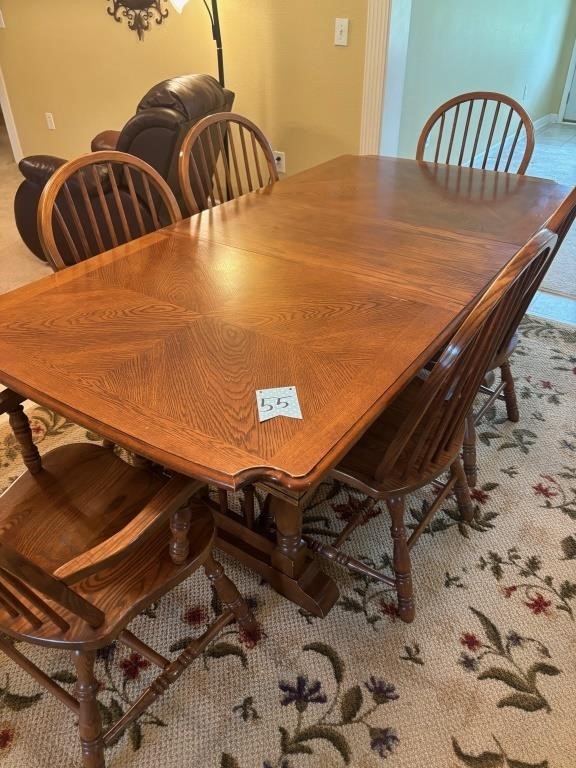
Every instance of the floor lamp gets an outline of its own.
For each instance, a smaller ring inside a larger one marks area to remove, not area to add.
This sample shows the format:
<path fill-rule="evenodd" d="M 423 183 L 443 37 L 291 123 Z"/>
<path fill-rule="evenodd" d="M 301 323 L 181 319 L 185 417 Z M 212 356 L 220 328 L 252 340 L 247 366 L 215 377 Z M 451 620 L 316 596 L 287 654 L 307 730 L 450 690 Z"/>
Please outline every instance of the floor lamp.
<path fill-rule="evenodd" d="M 216 44 L 218 68 L 218 81 L 223 88 L 225 84 L 224 77 L 224 70 L 222 42 L 219 18 L 217 0 L 211 0 L 211 9 L 207 0 L 203 0 L 205 6 L 210 17 L 212 29 L 213 38 Z M 187 4 L 189 0 L 169 0 L 177 12 L 182 13 L 183 8 Z"/>

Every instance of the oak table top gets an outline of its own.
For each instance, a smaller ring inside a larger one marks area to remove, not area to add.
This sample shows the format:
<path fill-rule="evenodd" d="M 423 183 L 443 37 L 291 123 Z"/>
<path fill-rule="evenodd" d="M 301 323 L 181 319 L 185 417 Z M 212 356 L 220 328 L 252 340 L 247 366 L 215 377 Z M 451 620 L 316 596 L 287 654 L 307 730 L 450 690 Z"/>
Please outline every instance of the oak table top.
<path fill-rule="evenodd" d="M 133 450 L 178 471 L 231 489 L 262 478 L 292 489 L 313 485 L 333 465 L 409 378 L 442 344 L 461 313 L 524 242 L 555 212 L 569 190 L 545 180 L 387 158 L 344 156 L 106 253 L 0 297 L 0 381 L 20 393 Z M 296 385 L 303 420 L 281 419 L 258 423 L 256 389 Z"/>

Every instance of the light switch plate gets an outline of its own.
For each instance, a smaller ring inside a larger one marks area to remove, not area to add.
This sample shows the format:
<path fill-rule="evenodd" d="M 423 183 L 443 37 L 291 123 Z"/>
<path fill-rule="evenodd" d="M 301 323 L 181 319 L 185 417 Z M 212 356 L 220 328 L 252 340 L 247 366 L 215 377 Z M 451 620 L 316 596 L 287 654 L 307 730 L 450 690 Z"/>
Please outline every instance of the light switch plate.
<path fill-rule="evenodd" d="M 1 9 L 0 12 L 0 28 L 5 28 L 6 25 L 5 24 L 3 15 Z"/>
<path fill-rule="evenodd" d="M 349 18 L 336 18 L 335 23 L 335 35 L 334 44 L 337 46 L 348 46 Z"/>

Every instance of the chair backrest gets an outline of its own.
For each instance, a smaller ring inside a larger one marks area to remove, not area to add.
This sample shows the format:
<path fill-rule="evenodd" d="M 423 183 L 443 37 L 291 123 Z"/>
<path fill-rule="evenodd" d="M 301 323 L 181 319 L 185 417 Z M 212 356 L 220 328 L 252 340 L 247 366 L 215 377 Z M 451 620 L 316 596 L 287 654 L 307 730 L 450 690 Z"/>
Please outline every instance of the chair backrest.
<path fill-rule="evenodd" d="M 420 135 L 417 147 L 416 160 L 427 161 L 523 174 L 529 164 L 534 147 L 534 128 L 531 119 L 522 106 L 513 99 L 503 94 L 492 92 L 470 92 L 455 97 L 438 107 L 425 124 Z"/>
<path fill-rule="evenodd" d="M 550 262 L 556 241 L 556 235 L 547 230 L 542 230 L 527 243 L 501 271 L 475 304 L 456 331 L 422 385 L 419 397 L 408 418 L 391 441 L 377 470 L 377 479 L 382 479 L 392 473 L 408 476 L 414 472 L 426 474 L 426 468 L 437 464 L 442 456 L 456 441 L 490 363 L 506 338 L 511 336 Z"/>
<path fill-rule="evenodd" d="M 116 149 L 136 156 L 153 166 L 168 183 L 181 205 L 178 177 L 178 162 L 181 143 L 192 126 L 207 115 L 231 111 L 235 96 L 233 92 L 222 87 L 214 77 L 204 74 L 187 74 L 159 82 L 150 89 L 139 102 L 136 112 L 123 127 L 118 138 Z"/>
<path fill-rule="evenodd" d="M 263 132 L 247 118 L 234 113 L 219 113 L 207 117 L 197 123 L 190 131 L 182 143 L 179 166 L 180 186 L 188 211 L 193 214 L 273 183 L 279 179 L 271 147 Z"/>
<path fill-rule="evenodd" d="M 557 252 L 573 223 L 576 216 L 576 187 L 574 187 L 564 200 L 560 207 L 550 218 L 546 224 L 547 228 L 558 235 L 557 243 L 554 249 L 554 253 Z"/>
<path fill-rule="evenodd" d="M 52 176 L 42 192 L 38 209 L 38 227 L 41 244 L 49 262 L 56 271 L 68 267 L 70 257 L 76 263 L 156 230 L 168 223 L 173 223 L 181 219 L 180 209 L 170 188 L 158 172 L 142 160 L 126 153 L 111 151 L 84 155 L 61 166 Z M 66 262 L 62 256 L 62 251 L 67 254 Z"/>

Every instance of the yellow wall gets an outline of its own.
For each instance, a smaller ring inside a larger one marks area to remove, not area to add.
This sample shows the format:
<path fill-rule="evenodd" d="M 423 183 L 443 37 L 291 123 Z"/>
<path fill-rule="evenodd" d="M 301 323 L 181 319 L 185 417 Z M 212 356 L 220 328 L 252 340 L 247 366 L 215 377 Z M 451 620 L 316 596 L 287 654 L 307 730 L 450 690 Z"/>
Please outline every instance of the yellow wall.
<path fill-rule="evenodd" d="M 477 90 L 493 90 L 506 93 L 521 102 L 534 120 L 558 111 L 576 32 L 576 3 L 570 0 L 412 0 L 412 12 L 401 126 L 400 155 L 414 157 L 418 136 L 425 121 L 437 106 L 458 93 Z"/>
<path fill-rule="evenodd" d="M 91 137 L 102 129 L 121 127 L 149 87 L 162 79 L 190 72 L 216 73 L 216 62 L 209 22 L 202 0 L 190 0 L 181 17 L 166 3 L 171 16 L 160 26 L 149 31 L 141 43 L 124 22 L 116 23 L 107 13 L 107 0 L 2 0 L 6 30 L 0 30 L 0 61 L 24 154 L 45 153 L 69 157 L 88 151 Z M 276 149 L 284 150 L 289 174 L 343 153 L 358 151 L 362 94 L 367 0 L 220 0 L 227 84 L 237 95 L 234 108 L 259 123 Z M 334 18 L 350 17 L 350 46 L 334 47 Z M 53 112 L 57 130 L 48 131 L 43 113 Z"/>

